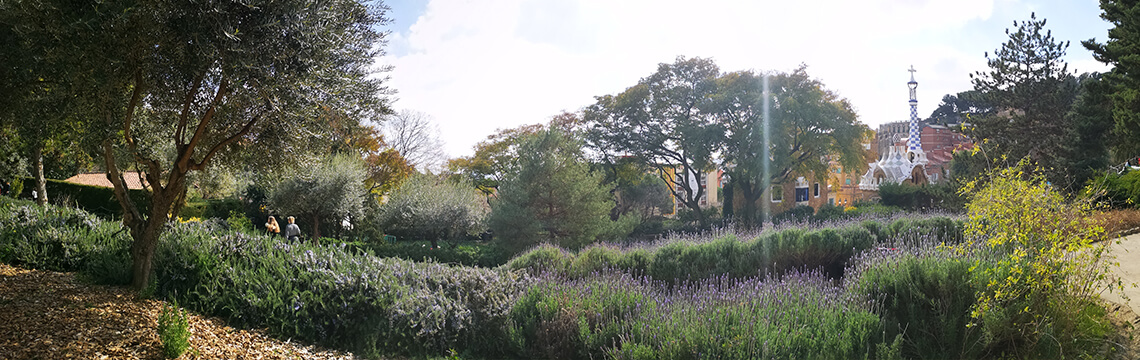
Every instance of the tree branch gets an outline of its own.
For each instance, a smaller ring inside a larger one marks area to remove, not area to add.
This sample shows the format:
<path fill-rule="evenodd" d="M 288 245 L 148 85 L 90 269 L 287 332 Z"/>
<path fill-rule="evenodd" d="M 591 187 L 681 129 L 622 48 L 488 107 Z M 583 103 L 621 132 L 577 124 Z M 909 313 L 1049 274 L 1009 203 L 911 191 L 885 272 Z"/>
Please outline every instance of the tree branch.
<path fill-rule="evenodd" d="M 210 149 L 206 156 L 199 162 L 191 164 L 189 169 L 194 170 L 203 170 L 208 161 L 219 151 L 228 145 L 236 141 L 250 132 L 255 123 L 260 119 L 261 115 L 260 114 L 252 119 L 237 133 L 220 142 Z"/>
<path fill-rule="evenodd" d="M 176 166 L 183 172 L 188 171 L 192 161 L 191 158 L 195 148 L 202 139 L 207 128 L 215 113 L 217 105 L 225 95 L 228 89 L 228 80 L 223 76 L 221 82 L 209 107 L 200 120 L 194 135 L 181 152 Z"/>
<path fill-rule="evenodd" d="M 132 154 L 136 153 L 137 146 L 132 137 L 131 132 L 134 110 L 140 100 L 143 86 L 141 71 L 136 70 L 134 77 L 135 83 L 126 111 L 123 128 L 124 134 L 124 139 L 130 148 Z"/>
<path fill-rule="evenodd" d="M 106 175 L 108 179 L 113 185 L 113 193 L 120 205 L 123 209 L 124 223 L 127 227 L 132 228 L 132 235 L 141 225 L 141 216 L 137 207 L 127 194 L 128 192 L 125 182 L 115 163 L 113 150 L 110 139 L 103 140 L 103 153 L 104 161 L 107 171 Z"/>
<path fill-rule="evenodd" d="M 177 147 L 180 148 L 184 145 L 183 141 L 183 137 L 187 124 L 190 107 L 193 101 L 194 96 L 200 87 L 203 80 L 206 74 L 205 70 L 195 80 L 191 89 L 187 94 L 183 104 L 183 108 L 180 115 L 179 124 L 175 136 L 175 142 Z"/>

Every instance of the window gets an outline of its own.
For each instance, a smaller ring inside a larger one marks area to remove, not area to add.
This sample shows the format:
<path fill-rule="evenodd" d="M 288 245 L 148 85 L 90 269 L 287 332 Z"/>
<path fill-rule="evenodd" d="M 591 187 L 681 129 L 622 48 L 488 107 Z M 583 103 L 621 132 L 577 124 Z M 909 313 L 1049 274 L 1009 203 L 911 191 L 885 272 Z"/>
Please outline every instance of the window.
<path fill-rule="evenodd" d="M 783 196 L 782 187 L 778 185 L 771 185 L 770 192 L 771 202 L 782 202 Z"/>
<path fill-rule="evenodd" d="M 833 198 L 829 198 L 828 200 L 828 204 L 834 206 L 835 204 L 835 199 Z"/>
<path fill-rule="evenodd" d="M 851 180 L 850 178 L 846 178 L 845 180 L 845 184 L 847 185 L 851 185 Z"/>
<path fill-rule="evenodd" d="M 795 191 L 795 201 L 798 202 L 804 202 L 808 201 L 808 188 L 804 187 L 805 188 L 796 188 Z"/>
<path fill-rule="evenodd" d="M 820 185 L 817 181 L 817 183 L 814 183 L 813 196 L 818 198 L 820 195 Z"/>

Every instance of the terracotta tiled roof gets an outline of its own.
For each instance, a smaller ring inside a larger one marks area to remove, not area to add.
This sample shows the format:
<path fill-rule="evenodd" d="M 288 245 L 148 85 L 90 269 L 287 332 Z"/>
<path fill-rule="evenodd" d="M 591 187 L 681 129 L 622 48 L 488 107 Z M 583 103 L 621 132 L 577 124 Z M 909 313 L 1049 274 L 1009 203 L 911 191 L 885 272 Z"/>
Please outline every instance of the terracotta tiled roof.
<path fill-rule="evenodd" d="M 113 185 L 107 178 L 106 173 L 89 173 L 85 174 L 80 174 L 64 180 L 66 182 L 78 184 L 105 187 L 113 187 Z M 145 177 L 140 181 L 140 173 L 134 172 L 123 172 L 122 175 L 128 188 L 131 189 L 143 189 L 143 185 L 146 184 Z"/>

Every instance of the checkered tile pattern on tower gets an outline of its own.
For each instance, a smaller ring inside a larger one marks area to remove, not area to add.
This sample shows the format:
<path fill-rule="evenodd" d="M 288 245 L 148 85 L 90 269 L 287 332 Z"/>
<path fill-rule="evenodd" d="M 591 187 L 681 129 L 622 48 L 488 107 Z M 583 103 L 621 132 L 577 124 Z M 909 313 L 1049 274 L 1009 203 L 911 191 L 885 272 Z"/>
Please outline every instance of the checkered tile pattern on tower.
<path fill-rule="evenodd" d="M 918 121 L 916 101 L 912 100 L 910 104 L 910 112 L 911 118 L 909 131 L 908 150 L 921 150 L 920 129 Z"/>

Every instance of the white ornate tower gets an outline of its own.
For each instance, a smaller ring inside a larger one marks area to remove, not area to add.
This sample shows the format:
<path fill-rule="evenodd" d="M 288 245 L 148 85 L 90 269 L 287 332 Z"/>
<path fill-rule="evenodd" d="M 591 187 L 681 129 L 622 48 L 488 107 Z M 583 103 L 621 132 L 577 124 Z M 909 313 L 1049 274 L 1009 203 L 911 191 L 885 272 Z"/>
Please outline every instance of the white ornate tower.
<path fill-rule="evenodd" d="M 917 113 L 917 102 L 916 89 L 918 84 L 914 78 L 915 69 L 912 67 L 907 71 L 911 72 L 911 78 L 907 85 L 909 89 L 910 122 L 909 125 L 909 137 L 907 143 L 907 158 L 913 163 L 919 165 L 926 165 L 928 161 L 922 148 L 920 135 L 921 135 L 919 120 Z"/>
<path fill-rule="evenodd" d="M 868 170 L 861 179 L 859 186 L 861 190 L 877 191 L 880 185 L 886 183 L 898 184 L 907 181 L 917 184 L 931 183 L 924 166 L 929 162 L 921 145 L 921 129 L 917 112 L 916 82 L 913 74 L 916 70 L 911 66 L 911 80 L 907 83 L 909 90 L 910 119 L 909 124 L 909 136 L 907 140 L 905 149 L 892 143 L 887 154 L 883 154 L 879 161 L 870 163 Z"/>
<path fill-rule="evenodd" d="M 910 122 L 909 127 L 908 151 L 921 150 L 921 143 L 917 112 L 917 100 L 916 93 L 917 83 L 914 78 L 914 74 L 915 70 L 912 65 L 908 71 L 911 72 L 911 80 L 907 83 L 909 90 Z"/>

